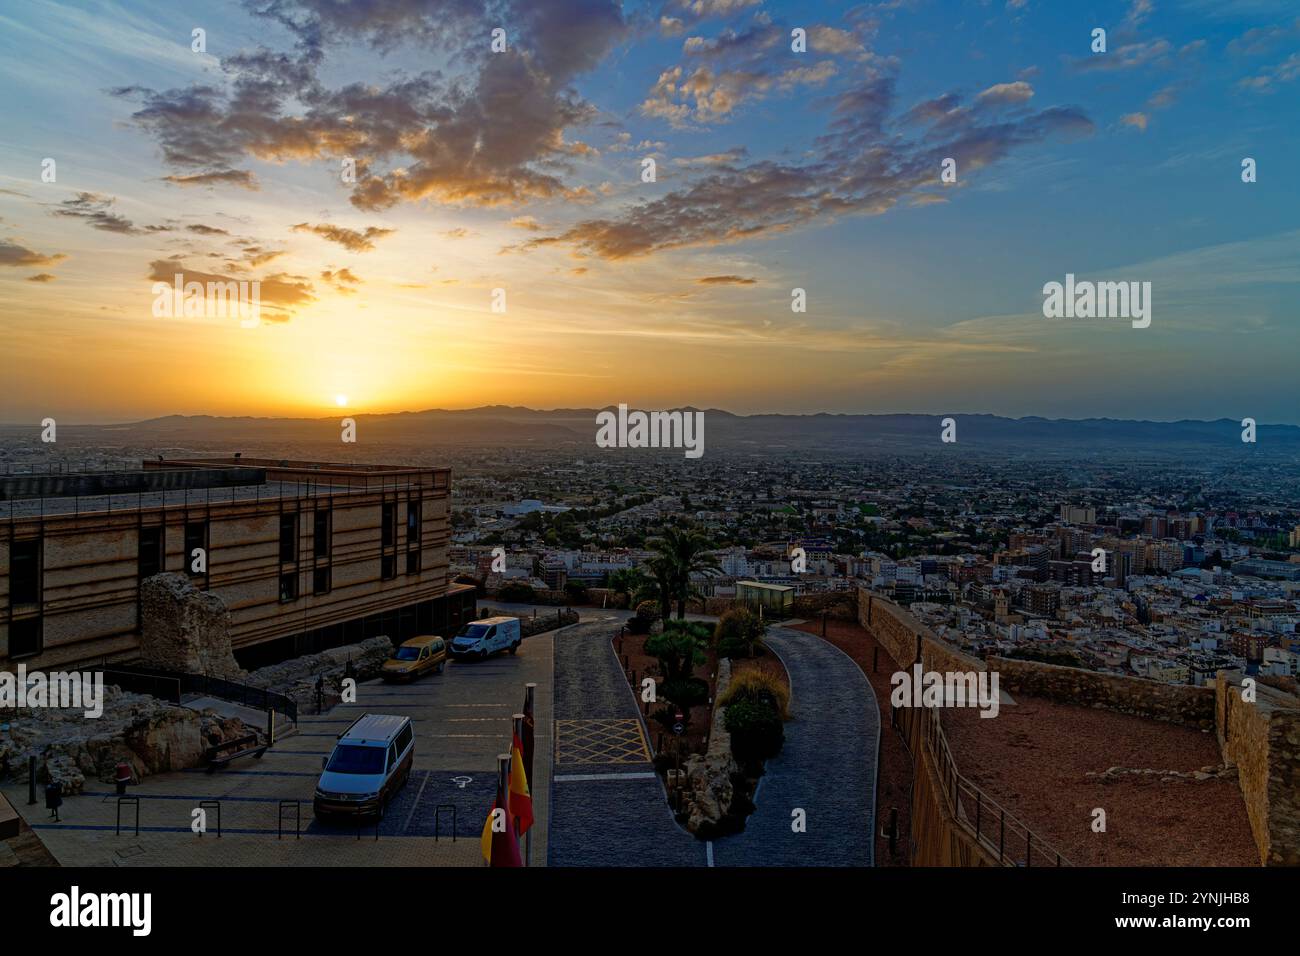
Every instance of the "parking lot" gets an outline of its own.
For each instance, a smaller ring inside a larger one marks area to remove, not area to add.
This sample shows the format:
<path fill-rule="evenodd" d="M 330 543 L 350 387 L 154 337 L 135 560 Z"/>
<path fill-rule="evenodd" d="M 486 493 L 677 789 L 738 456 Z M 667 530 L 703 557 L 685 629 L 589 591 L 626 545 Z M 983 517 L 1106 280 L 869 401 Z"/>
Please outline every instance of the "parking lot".
<path fill-rule="evenodd" d="M 522 709 L 527 681 L 537 683 L 532 865 L 545 865 L 552 747 L 553 631 L 526 639 L 515 657 L 504 654 L 480 662 L 449 662 L 441 674 L 424 676 L 412 684 L 361 683 L 356 704 L 342 704 L 321 715 L 301 714 L 295 733 L 281 738 L 262 758 L 244 757 L 212 775 L 199 768 L 149 777 L 127 792 L 139 798 L 139 835 L 135 834 L 135 808 L 124 805 L 121 835 L 115 834 L 118 799 L 111 785 L 88 779 L 83 794 L 67 797 L 61 810 L 62 824 L 48 823 L 43 803 L 28 807 L 25 784 L 3 790 L 61 864 L 101 866 L 483 865 L 477 839 L 495 791 L 496 755 L 509 750 L 512 715 Z M 312 814 L 312 797 L 322 764 L 338 736 L 358 715 L 369 712 L 411 716 L 417 737 L 411 778 L 393 799 L 382 822 L 357 829 L 316 823 Z M 217 807 L 205 803 L 208 833 L 200 837 L 190 827 L 201 801 L 219 801 L 222 835 L 217 837 Z M 301 813 L 301 832 L 295 836 L 295 807 Z"/>

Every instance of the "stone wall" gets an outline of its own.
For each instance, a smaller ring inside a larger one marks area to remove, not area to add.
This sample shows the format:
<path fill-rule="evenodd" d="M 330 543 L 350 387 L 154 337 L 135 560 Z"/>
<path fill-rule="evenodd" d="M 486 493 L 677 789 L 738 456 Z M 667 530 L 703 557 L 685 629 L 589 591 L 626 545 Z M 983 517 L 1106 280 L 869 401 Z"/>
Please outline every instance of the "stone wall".
<path fill-rule="evenodd" d="M 735 794 L 731 777 L 739 770 L 731 751 L 731 738 L 725 726 L 725 708 L 714 704 L 706 754 L 689 756 L 683 766 L 686 782 L 683 797 L 683 811 L 688 831 L 706 839 L 730 809 Z M 722 657 L 718 662 L 718 671 L 713 701 L 721 701 L 730 683 L 731 661 Z"/>
<path fill-rule="evenodd" d="M 794 596 L 791 614 L 794 617 L 819 618 L 824 610 L 830 619 L 854 621 L 858 619 L 857 591 L 831 591 Z"/>
<path fill-rule="evenodd" d="M 1144 718 L 1164 721 L 1194 728 L 1207 732 L 1215 728 L 1215 693 L 1212 688 L 1173 684 L 1141 678 L 1085 670 L 1033 661 L 990 657 L 988 666 L 999 673 L 1000 687 L 1014 697 L 1016 693 L 1053 700 L 1063 703 L 1107 709 Z"/>
<path fill-rule="evenodd" d="M 940 638 L 902 607 L 865 589 L 859 589 L 856 605 L 859 622 L 886 650 L 900 669 L 908 668 L 915 662 L 919 648 L 925 670 L 958 671 L 981 671 L 986 669 L 984 662 L 962 651 Z"/>
<path fill-rule="evenodd" d="M 1300 866 L 1300 700 L 1263 686 L 1256 687 L 1257 699 L 1253 702 L 1243 702 L 1240 689 L 1221 671 L 1214 700 L 1219 742 L 1225 761 L 1236 766 L 1250 824 L 1259 850 L 1261 864 L 1268 866 Z"/>
<path fill-rule="evenodd" d="M 145 665 L 180 672 L 222 678 L 235 678 L 243 674 L 233 656 L 230 635 L 230 619 L 225 603 L 216 594 L 197 589 L 183 574 L 165 573 L 146 578 L 140 585 L 141 613 L 140 662 Z"/>

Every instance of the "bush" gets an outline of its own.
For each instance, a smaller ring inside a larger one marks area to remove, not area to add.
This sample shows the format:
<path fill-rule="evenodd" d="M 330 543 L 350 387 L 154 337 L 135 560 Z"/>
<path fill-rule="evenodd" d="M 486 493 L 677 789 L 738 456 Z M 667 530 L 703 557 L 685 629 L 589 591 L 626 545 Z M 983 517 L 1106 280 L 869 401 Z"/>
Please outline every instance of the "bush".
<path fill-rule="evenodd" d="M 511 603 L 534 603 L 536 599 L 536 593 L 530 585 L 517 582 L 505 583 L 499 590 L 498 596 L 501 601 Z"/>
<path fill-rule="evenodd" d="M 636 606 L 635 615 L 627 621 L 628 632 L 632 634 L 648 634 L 658 616 L 657 607 L 653 601 L 644 601 Z"/>
<path fill-rule="evenodd" d="M 743 607 L 732 607 L 721 616 L 716 626 L 714 637 L 719 655 L 727 658 L 752 657 L 766 630 L 766 624 L 756 614 Z"/>
<path fill-rule="evenodd" d="M 725 709 L 724 724 L 731 737 L 732 752 L 741 763 L 751 763 L 767 759 L 776 755 L 781 751 L 784 741 L 784 730 L 781 715 L 773 704 L 741 698 Z"/>
<path fill-rule="evenodd" d="M 780 677 L 770 670 L 747 670 L 734 675 L 727 689 L 719 701 L 721 706 L 726 707 L 737 701 L 749 701 L 766 704 L 774 708 L 783 719 L 789 719 L 789 691 Z"/>
<path fill-rule="evenodd" d="M 694 677 L 664 682 L 659 692 L 662 697 L 684 708 L 706 703 L 709 695 L 709 686 L 707 681 Z"/>
<path fill-rule="evenodd" d="M 691 677 L 694 666 L 704 663 L 707 659 L 703 649 L 709 637 L 709 628 L 696 622 L 669 621 L 661 633 L 648 638 L 644 645 L 645 652 L 656 657 L 659 661 L 661 672 L 667 680 Z"/>
<path fill-rule="evenodd" d="M 588 602 L 588 590 L 586 585 L 579 581 L 568 581 L 565 586 L 565 592 L 567 597 L 571 603 L 584 604 Z"/>

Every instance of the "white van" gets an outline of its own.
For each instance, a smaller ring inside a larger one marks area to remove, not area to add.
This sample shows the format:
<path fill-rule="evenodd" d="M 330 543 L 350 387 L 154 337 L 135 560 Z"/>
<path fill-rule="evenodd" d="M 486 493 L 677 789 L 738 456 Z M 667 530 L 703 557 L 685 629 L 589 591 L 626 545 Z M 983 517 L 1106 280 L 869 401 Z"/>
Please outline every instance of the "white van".
<path fill-rule="evenodd" d="M 390 800 L 407 781 L 413 764 L 414 744 L 413 726 L 409 717 L 371 714 L 365 714 L 358 718 L 341 734 L 331 755 L 323 760 L 323 769 L 314 796 L 314 811 L 317 818 L 324 820 L 340 817 L 375 816 L 382 818 Z"/>
<path fill-rule="evenodd" d="M 452 640 L 450 651 L 453 658 L 460 659 L 474 658 L 481 659 L 503 650 L 513 654 L 517 651 L 521 641 L 520 618 L 502 616 L 498 617 L 483 618 L 463 626 Z"/>

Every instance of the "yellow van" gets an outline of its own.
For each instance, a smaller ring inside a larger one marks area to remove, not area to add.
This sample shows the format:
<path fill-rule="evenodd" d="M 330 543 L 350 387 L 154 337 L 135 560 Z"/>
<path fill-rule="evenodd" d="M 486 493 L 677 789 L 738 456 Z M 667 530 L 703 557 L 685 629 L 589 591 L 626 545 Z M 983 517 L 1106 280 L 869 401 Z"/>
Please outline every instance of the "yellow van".
<path fill-rule="evenodd" d="M 441 637 L 434 635 L 414 637 L 397 647 L 392 658 L 385 662 L 381 671 L 381 676 L 384 681 L 412 680 L 426 673 L 441 673 L 448 656 L 445 641 Z"/>

